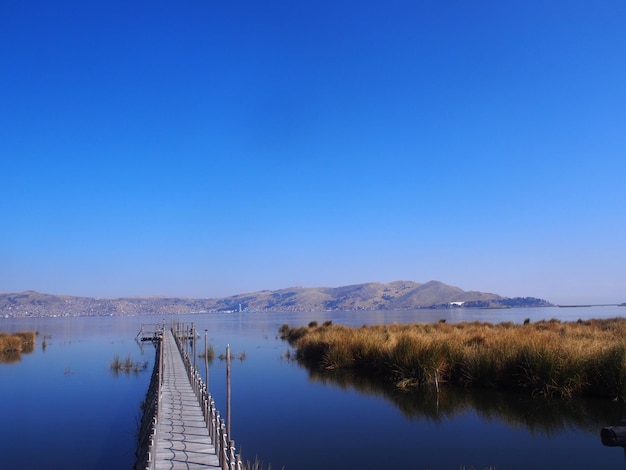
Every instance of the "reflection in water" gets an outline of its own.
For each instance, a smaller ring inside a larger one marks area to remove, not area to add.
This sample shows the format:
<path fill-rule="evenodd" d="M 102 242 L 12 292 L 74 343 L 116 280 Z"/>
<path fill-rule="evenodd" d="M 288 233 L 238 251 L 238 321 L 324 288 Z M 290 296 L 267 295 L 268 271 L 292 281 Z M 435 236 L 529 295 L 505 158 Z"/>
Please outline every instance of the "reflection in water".
<path fill-rule="evenodd" d="M 148 366 L 148 361 L 141 363 L 135 363 L 130 367 L 111 367 L 111 372 L 114 377 L 118 377 L 122 375 L 128 376 L 132 374 L 136 376 L 143 372 L 147 370 Z"/>
<path fill-rule="evenodd" d="M 4 352 L 0 352 L 0 363 L 2 363 L 9 364 L 18 362 L 21 360 L 21 356 L 20 352 L 16 351 L 8 351 Z"/>
<path fill-rule="evenodd" d="M 47 340 L 51 338 L 51 336 L 49 335 L 45 335 L 44 334 L 43 339 L 41 346 L 42 351 L 45 352 L 47 348 Z"/>
<path fill-rule="evenodd" d="M 472 410 L 486 421 L 500 421 L 512 428 L 522 428 L 534 435 L 549 437 L 573 427 L 594 433 L 608 422 L 613 422 L 626 415 L 626 404 L 598 400 L 586 399 L 559 400 L 534 398 L 514 392 L 505 392 L 489 390 L 469 390 L 452 387 L 441 387 L 439 393 L 434 389 L 405 392 L 396 389 L 384 382 L 346 370 L 322 371 L 315 367 L 306 367 L 311 381 L 335 385 L 343 389 L 353 389 L 364 394 L 383 398 L 392 403 L 409 419 L 425 419 L 435 422 L 445 421 Z"/>
<path fill-rule="evenodd" d="M 273 463 L 272 467 L 303 470 L 358 468 L 362 470 L 390 468 L 389 457 L 392 453 L 398 468 L 431 469 L 487 468 L 508 469 L 549 468 L 585 469 L 594 468 L 624 468 L 623 450 L 601 446 L 600 428 L 618 423 L 623 416 L 621 405 L 577 400 L 568 404 L 489 392 L 469 392 L 444 386 L 439 395 L 439 407 L 434 389 L 420 395 L 407 394 L 362 378 L 351 380 L 337 374 L 312 374 L 308 384 L 305 370 L 292 363 L 293 353 L 285 353 L 283 361 L 276 358 L 288 348 L 276 335 L 281 324 L 305 325 L 313 320 L 355 325 L 381 323 L 429 321 L 428 312 L 418 311 L 301 313 L 207 314 L 189 317 L 208 330 L 207 341 L 213 344 L 218 355 L 229 342 L 237 351 L 249 351 L 245 362 L 234 361 L 233 379 L 233 425 L 235 438 L 244 445 L 246 454 Z M 0 438 L 2 459 L 0 467 L 18 470 L 40 467 L 43 460 L 46 468 L 90 468 L 95 469 L 132 468 L 134 461 L 137 404 L 145 399 L 150 374 L 110 376 L 109 363 L 115 354 L 153 362 L 156 355 L 151 341 L 138 346 L 134 339 L 142 323 L 154 322 L 154 317 L 107 317 L 0 319 L 0 326 L 8 331 L 39 330 L 47 344 L 15 366 L 0 365 L 0 383 L 15 385 L 2 387 Z M 583 318 L 626 314 L 626 308 L 603 308 L 599 314 L 591 309 L 564 309 L 456 310 L 432 312 L 432 322 L 444 316 L 449 321 L 515 321 L 548 319 L 560 312 Z M 216 358 L 210 372 L 210 388 L 220 410 L 225 408 L 225 366 Z M 41 440 L 41 428 L 24 419 L 24 409 L 31 416 L 44 416 L 56 429 Z M 46 394 L 31 389 L 33 379 L 45 384 Z M 205 374 L 206 366 L 202 358 L 196 358 L 198 369 Z M 567 431 L 546 439 L 541 437 L 562 428 Z M 447 438 L 452 433 L 459 437 L 453 447 Z M 196 346 L 200 355 L 205 348 L 203 337 Z M 167 325 L 181 316 L 165 317 Z M 574 407 L 569 411 L 560 411 L 562 405 Z M 511 430 L 498 421 L 511 422 Z M 337 413 L 330 420 L 327 410 Z"/>

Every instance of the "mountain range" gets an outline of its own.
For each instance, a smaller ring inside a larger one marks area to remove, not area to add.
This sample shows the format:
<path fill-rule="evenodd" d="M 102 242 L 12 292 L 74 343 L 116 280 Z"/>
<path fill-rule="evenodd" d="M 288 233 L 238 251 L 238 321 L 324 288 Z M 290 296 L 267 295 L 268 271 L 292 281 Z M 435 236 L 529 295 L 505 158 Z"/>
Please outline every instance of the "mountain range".
<path fill-rule="evenodd" d="M 222 298 L 202 299 L 162 297 L 97 298 L 44 294 L 33 291 L 9 294 L 0 294 L 0 317 L 90 316 L 109 315 L 157 314 L 172 314 L 240 311 L 315 311 L 338 310 L 382 310 L 432 308 L 475 307 L 490 308 L 521 306 L 525 307 L 550 306 L 545 300 L 529 297 L 506 298 L 496 294 L 474 291 L 468 291 L 436 281 L 421 283 L 406 281 L 397 281 L 389 283 L 368 283 L 337 287 L 320 287 L 316 288 L 294 287 L 272 291 L 268 290 Z"/>

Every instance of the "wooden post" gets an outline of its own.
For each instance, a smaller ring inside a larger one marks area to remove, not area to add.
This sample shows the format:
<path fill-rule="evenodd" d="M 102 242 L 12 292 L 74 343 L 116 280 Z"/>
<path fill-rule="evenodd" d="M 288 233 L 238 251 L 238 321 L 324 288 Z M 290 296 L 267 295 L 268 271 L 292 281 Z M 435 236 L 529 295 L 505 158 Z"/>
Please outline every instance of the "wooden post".
<path fill-rule="evenodd" d="M 194 371 L 196 368 L 196 332 L 195 325 L 196 324 L 192 323 L 192 332 L 193 340 L 192 347 L 193 361 L 193 365 Z"/>
<path fill-rule="evenodd" d="M 205 329 L 205 379 L 207 394 L 209 391 L 209 376 L 208 357 L 208 350 L 207 335 L 208 331 L 209 330 Z"/>
<path fill-rule="evenodd" d="M 226 353 L 226 370 L 227 392 L 227 433 L 230 438 L 231 435 L 231 369 L 230 352 L 230 348 L 227 344 Z"/>
<path fill-rule="evenodd" d="M 203 401 L 203 412 L 205 420 L 205 424 L 210 434 L 209 414 L 209 409 L 208 400 L 206 396 L 205 397 Z"/>
<path fill-rule="evenodd" d="M 213 398 L 210 398 L 210 407 L 211 423 L 211 427 L 210 432 L 212 441 L 217 451 L 218 448 L 216 443 L 217 439 L 217 426 L 219 414 L 215 407 L 215 403 Z"/>
<path fill-rule="evenodd" d="M 226 432 L 225 427 L 224 420 L 222 419 L 219 426 L 219 437 L 220 459 L 220 463 L 222 470 L 227 470 L 226 463 L 227 465 L 226 458 L 226 440 L 225 436 Z"/>
<path fill-rule="evenodd" d="M 163 347 L 164 337 L 158 344 L 157 342 L 158 352 L 158 393 L 157 398 L 160 398 L 162 383 L 163 385 Z"/>
<path fill-rule="evenodd" d="M 228 444 L 229 449 L 228 453 L 229 467 L 230 470 L 235 470 L 235 443 L 233 439 L 229 440 L 229 446 Z"/>

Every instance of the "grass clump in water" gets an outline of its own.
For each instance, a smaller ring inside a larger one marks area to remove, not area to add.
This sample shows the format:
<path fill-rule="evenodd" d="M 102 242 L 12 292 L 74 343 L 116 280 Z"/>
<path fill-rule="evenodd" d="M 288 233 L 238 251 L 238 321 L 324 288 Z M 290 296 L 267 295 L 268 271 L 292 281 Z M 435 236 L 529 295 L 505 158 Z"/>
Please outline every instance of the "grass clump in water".
<path fill-rule="evenodd" d="M 197 355 L 199 356 L 197 357 L 205 359 L 210 363 L 215 359 L 215 353 L 214 346 L 212 345 L 208 345 L 206 351 L 203 351 Z"/>
<path fill-rule="evenodd" d="M 281 337 L 295 346 L 297 358 L 313 367 L 326 370 L 349 369 L 388 381 L 402 389 L 436 387 L 445 383 L 464 387 L 521 390 L 534 396 L 567 398 L 584 395 L 606 397 L 616 400 L 626 400 L 626 319 L 615 319 L 568 322 L 553 320 L 518 325 L 510 322 L 495 324 L 474 322 L 452 324 L 440 322 L 432 324 L 390 325 L 365 326 L 356 328 L 330 324 L 293 328 L 283 325 L 280 330 Z"/>
<path fill-rule="evenodd" d="M 0 333 L 0 352 L 15 352 L 19 353 L 23 352 L 27 353 L 32 351 L 34 347 L 36 333 L 32 332 L 19 332 L 11 334 L 5 333 Z"/>
<path fill-rule="evenodd" d="M 257 456 L 253 462 L 249 461 L 244 462 L 243 466 L 243 470 L 264 470 L 264 468 L 263 464 L 259 459 Z M 271 464 L 267 466 L 267 470 L 272 470 L 272 468 Z M 284 466 L 283 469 L 284 470 Z"/>
<path fill-rule="evenodd" d="M 148 362 L 143 362 L 133 361 L 130 355 L 126 356 L 123 360 L 117 354 L 112 361 L 110 365 L 111 370 L 115 373 L 125 372 L 128 373 L 133 372 L 138 373 L 138 372 L 146 370 L 148 366 Z"/>
<path fill-rule="evenodd" d="M 18 362 L 21 358 L 22 353 L 28 354 L 34 351 L 36 332 L 19 332 L 11 334 L 5 333 L 0 333 L 0 363 L 7 363 Z"/>

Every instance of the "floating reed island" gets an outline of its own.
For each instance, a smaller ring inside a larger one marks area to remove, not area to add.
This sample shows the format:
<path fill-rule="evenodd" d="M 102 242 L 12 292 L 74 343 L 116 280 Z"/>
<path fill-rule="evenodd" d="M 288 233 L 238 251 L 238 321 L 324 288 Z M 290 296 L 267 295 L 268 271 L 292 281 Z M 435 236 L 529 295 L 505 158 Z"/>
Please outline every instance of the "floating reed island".
<path fill-rule="evenodd" d="M 578 396 L 595 396 L 624 401 L 626 397 L 626 318 L 564 322 L 555 319 L 533 323 L 525 321 L 523 325 L 508 322 L 495 324 L 475 322 L 470 323 L 400 324 L 369 326 L 352 328 L 327 322 L 322 325 L 312 322 L 307 326 L 293 328 L 286 324 L 280 328 L 281 337 L 295 347 L 297 359 L 310 367 L 322 370 L 350 369 L 391 383 L 400 389 L 407 390 L 450 385 L 490 389 L 520 390 L 535 396 L 567 398 Z"/>

